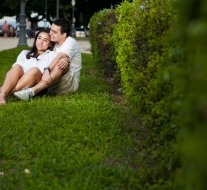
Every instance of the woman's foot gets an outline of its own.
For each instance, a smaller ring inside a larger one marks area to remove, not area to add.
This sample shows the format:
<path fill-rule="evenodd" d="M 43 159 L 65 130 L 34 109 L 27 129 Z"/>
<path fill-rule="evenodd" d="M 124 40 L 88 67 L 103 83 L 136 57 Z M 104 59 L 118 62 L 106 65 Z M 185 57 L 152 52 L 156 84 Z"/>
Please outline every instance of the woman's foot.
<path fill-rule="evenodd" d="M 2 105 L 6 105 L 6 96 L 4 94 L 0 94 L 0 107 Z"/>

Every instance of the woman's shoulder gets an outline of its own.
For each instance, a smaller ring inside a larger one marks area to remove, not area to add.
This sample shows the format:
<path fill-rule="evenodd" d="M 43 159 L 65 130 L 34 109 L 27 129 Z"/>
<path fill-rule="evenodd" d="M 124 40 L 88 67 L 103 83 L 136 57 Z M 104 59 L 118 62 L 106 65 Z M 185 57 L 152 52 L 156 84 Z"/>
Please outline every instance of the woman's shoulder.
<path fill-rule="evenodd" d="M 46 50 L 43 54 L 39 55 L 41 57 L 39 58 L 43 57 L 47 56 L 45 57 L 50 56 L 56 56 L 57 54 L 57 52 L 49 50 Z"/>
<path fill-rule="evenodd" d="M 28 50 L 23 50 L 19 53 L 22 55 L 23 55 L 27 56 L 25 55 L 30 51 Z"/>
<path fill-rule="evenodd" d="M 23 53 L 27 54 L 29 51 L 30 50 L 22 50 L 21 54 L 22 53 Z"/>

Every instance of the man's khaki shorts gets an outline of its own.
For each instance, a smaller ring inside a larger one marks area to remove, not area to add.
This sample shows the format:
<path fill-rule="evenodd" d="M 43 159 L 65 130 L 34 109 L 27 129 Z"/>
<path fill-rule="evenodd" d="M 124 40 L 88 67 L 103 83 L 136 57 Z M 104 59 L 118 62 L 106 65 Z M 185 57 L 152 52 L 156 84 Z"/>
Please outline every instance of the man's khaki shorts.
<path fill-rule="evenodd" d="M 48 88 L 48 94 L 70 94 L 75 93 L 78 89 L 79 85 L 78 84 L 74 78 L 74 76 L 71 76 L 70 72 L 69 72 L 64 75 L 63 76 L 56 84 Z"/>

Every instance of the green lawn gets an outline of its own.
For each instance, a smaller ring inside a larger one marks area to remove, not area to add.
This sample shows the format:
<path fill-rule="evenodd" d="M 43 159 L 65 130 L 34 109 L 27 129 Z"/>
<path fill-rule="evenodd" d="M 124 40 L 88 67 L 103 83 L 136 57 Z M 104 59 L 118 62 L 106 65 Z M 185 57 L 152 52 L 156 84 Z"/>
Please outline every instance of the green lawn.
<path fill-rule="evenodd" d="M 135 133 L 134 128 L 130 126 L 131 121 L 127 119 L 129 115 L 127 107 L 117 102 L 116 98 L 109 96 L 113 88 L 106 82 L 97 76 L 94 66 L 92 56 L 88 54 L 83 54 L 83 67 L 81 75 L 81 81 L 78 93 L 71 95 L 49 96 L 37 97 L 28 102 L 21 101 L 13 97 L 9 98 L 7 105 L 0 107 L 0 190 L 14 190 L 47 189 L 56 190 L 60 189 L 79 190 L 87 189 L 91 190 L 96 189 L 138 189 L 138 176 L 136 160 L 138 150 L 138 146 L 134 137 Z M 5 75 L 15 61 L 17 55 L 23 48 L 20 47 L 0 52 L 0 85 L 2 85 Z"/>
<path fill-rule="evenodd" d="M 78 41 L 89 41 L 89 37 L 74 37 L 74 39 L 76 39 Z"/>

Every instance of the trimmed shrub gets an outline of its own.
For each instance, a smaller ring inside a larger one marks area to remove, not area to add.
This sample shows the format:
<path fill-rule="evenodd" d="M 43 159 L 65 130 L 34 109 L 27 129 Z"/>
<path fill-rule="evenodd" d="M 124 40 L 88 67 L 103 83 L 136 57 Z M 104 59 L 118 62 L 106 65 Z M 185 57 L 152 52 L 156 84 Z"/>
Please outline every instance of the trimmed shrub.
<path fill-rule="evenodd" d="M 115 54 L 113 45 L 111 41 L 111 37 L 113 33 L 113 25 L 117 23 L 117 19 L 116 18 L 113 10 L 106 9 L 101 12 L 94 14 L 90 21 L 90 43 L 92 48 L 91 52 L 96 61 L 97 68 L 100 72 L 101 73 L 106 76 L 113 76 L 116 70 Z"/>
<path fill-rule="evenodd" d="M 122 91 L 126 96 L 129 103 L 137 109 L 137 114 L 141 119 L 144 129 L 140 135 L 144 141 L 139 143 L 144 147 L 139 154 L 137 160 L 139 167 L 138 171 L 140 189 L 162 190 L 171 189 L 184 189 L 188 190 L 193 189 L 200 190 L 207 189 L 205 180 L 207 176 L 207 154 L 205 150 L 207 146 L 207 97 L 207 82 L 206 78 L 207 74 L 207 37 L 207 23 L 206 19 L 207 1 L 203 0 L 193 0 L 189 1 L 185 0 L 150 0 L 146 1 L 138 0 L 134 0 L 133 3 L 125 1 L 114 11 L 118 23 L 114 22 L 110 36 L 106 37 L 97 35 L 98 25 L 94 24 L 93 28 L 94 32 L 94 39 L 90 42 L 94 45 L 93 54 L 99 64 L 103 67 L 104 61 L 104 53 L 108 55 L 106 49 L 111 49 L 110 56 L 113 61 L 115 71 L 116 67 L 120 72 Z M 98 20 L 104 20 L 100 15 L 93 18 L 93 23 L 98 23 Z M 139 133 L 142 129 L 138 129 Z"/>
<path fill-rule="evenodd" d="M 118 24 L 116 26 L 114 30 L 113 40 L 115 48 L 117 54 L 116 59 L 117 64 L 120 71 L 121 77 L 122 90 L 127 97 L 129 101 L 138 107 L 143 111 L 145 111 L 144 103 L 146 91 L 151 80 L 154 76 L 156 66 L 156 62 L 157 58 L 162 54 L 163 50 L 163 45 L 160 40 L 164 33 L 169 29 L 172 19 L 172 12 L 168 7 L 169 1 L 149 1 L 135 0 L 133 4 L 127 1 L 126 1 L 119 6 L 118 7 L 115 12 L 118 20 Z M 152 62 L 150 66 L 148 67 L 149 62 Z"/>

